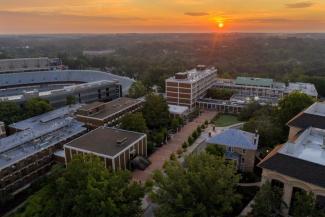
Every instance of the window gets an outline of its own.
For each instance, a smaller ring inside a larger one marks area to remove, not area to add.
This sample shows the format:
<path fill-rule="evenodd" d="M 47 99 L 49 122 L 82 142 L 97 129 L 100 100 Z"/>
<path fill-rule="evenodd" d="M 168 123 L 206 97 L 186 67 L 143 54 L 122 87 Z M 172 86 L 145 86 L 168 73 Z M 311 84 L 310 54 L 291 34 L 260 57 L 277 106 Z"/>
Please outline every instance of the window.
<path fill-rule="evenodd" d="M 245 159 L 243 158 L 241 158 L 241 162 L 244 163 L 245 161 Z"/>
<path fill-rule="evenodd" d="M 227 148 L 228 152 L 233 152 L 233 147 L 230 146 Z"/>
<path fill-rule="evenodd" d="M 242 151 L 243 156 L 244 154 L 245 156 L 246 151 L 244 148 Z"/>

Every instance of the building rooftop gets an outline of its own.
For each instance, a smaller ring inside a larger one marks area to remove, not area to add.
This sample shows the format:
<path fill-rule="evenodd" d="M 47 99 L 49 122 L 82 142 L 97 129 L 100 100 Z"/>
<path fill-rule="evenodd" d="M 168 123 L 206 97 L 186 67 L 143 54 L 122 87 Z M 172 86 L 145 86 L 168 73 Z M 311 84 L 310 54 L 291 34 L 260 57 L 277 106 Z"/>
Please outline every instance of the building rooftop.
<path fill-rule="evenodd" d="M 74 92 L 92 88 L 106 86 L 117 82 L 106 80 L 99 80 L 101 81 L 96 81 L 87 83 L 71 85 L 71 83 L 69 86 L 65 86 L 59 89 L 49 90 L 40 92 L 36 89 L 37 90 L 27 91 L 23 92 L 23 94 L 0 97 L 0 101 L 15 101 L 30 97 L 44 97 L 53 95 L 53 96 L 57 95 L 66 94 L 73 94 Z"/>
<path fill-rule="evenodd" d="M 99 155 L 103 155 L 109 157 L 113 157 L 118 154 L 126 148 L 130 146 L 139 140 L 145 137 L 146 135 L 141 133 L 123 130 L 115 128 L 100 127 L 66 144 L 64 147 L 69 148 L 76 149 L 87 152 Z"/>
<path fill-rule="evenodd" d="M 235 81 L 235 84 L 240 85 L 256 86 L 271 87 L 272 87 L 274 82 L 273 79 L 263 78 L 244 77 L 243 77 L 237 77 Z"/>
<path fill-rule="evenodd" d="M 40 131 L 44 130 L 44 125 L 52 121 L 53 123 L 57 120 L 61 120 L 65 118 L 65 117 L 69 117 L 73 115 L 82 105 L 83 104 L 74 104 L 76 105 L 67 106 L 42 114 L 38 116 L 32 117 L 13 124 L 9 125 L 10 128 L 13 128 L 19 130 L 24 130 L 31 129 L 36 131 Z"/>
<path fill-rule="evenodd" d="M 297 82 L 295 83 L 289 83 L 287 87 L 286 88 L 286 92 L 289 93 L 296 91 L 299 91 L 306 94 L 310 96 L 317 97 L 318 95 L 318 93 L 316 89 L 314 84 L 308 83 Z"/>
<path fill-rule="evenodd" d="M 186 106 L 172 105 L 169 104 L 168 106 L 169 108 L 169 112 L 172 114 L 178 115 L 182 115 L 188 112 L 189 110 L 190 109 Z"/>
<path fill-rule="evenodd" d="M 313 184 L 318 186 L 325 187 L 325 130 L 314 128 L 307 128 L 298 138 L 295 142 L 288 142 L 281 146 L 274 152 L 273 151 L 264 159 L 263 159 L 259 165 L 260 167 L 281 173 Z"/>
<path fill-rule="evenodd" d="M 325 103 L 316 102 L 305 110 L 297 115 L 288 122 L 287 125 L 291 127 L 296 127 L 304 129 L 306 129 L 310 127 L 320 128 L 321 129 L 325 129 Z"/>
<path fill-rule="evenodd" d="M 257 148 L 258 140 L 258 136 L 257 134 L 257 138 L 255 134 L 240 130 L 231 128 L 225 130 L 219 134 L 218 134 L 207 140 L 207 143 L 212 144 L 224 145 L 227 146 L 237 148 L 252 150 L 256 150 Z"/>
<path fill-rule="evenodd" d="M 287 155 L 303 160 L 311 162 L 325 166 L 325 130 L 314 128 L 308 128 L 300 135 L 294 143 L 288 142 L 279 150 L 279 153 Z"/>
<path fill-rule="evenodd" d="M 116 99 L 106 103 L 96 102 L 86 105 L 79 109 L 79 111 L 83 112 L 87 112 L 91 113 L 88 115 L 84 115 L 86 116 L 98 119 L 104 119 L 109 117 L 132 106 L 136 105 L 143 102 L 143 100 L 138 99 L 134 99 L 125 97 L 121 97 L 121 98 Z M 100 108 L 94 112 L 90 111 L 95 109 Z"/>
<path fill-rule="evenodd" d="M 4 168 L 47 148 L 55 145 L 87 130 L 82 123 L 75 120 L 69 116 L 66 107 L 57 111 L 55 110 L 51 112 L 17 123 L 17 128 L 22 130 L 10 136 L 0 139 L 0 169 Z"/>
<path fill-rule="evenodd" d="M 195 68 L 184 72 L 180 72 L 176 73 L 176 75 L 167 79 L 166 81 L 169 82 L 177 81 L 178 82 L 190 83 L 195 82 L 212 74 L 216 74 L 217 73 L 217 69 L 213 68 L 215 67 L 207 68 L 202 65 L 200 65 Z"/>
<path fill-rule="evenodd" d="M 128 90 L 134 81 L 134 80 L 127 77 L 120 76 L 107 72 L 98 71 L 94 70 L 49 70 L 47 71 L 35 71 L 19 73 L 0 74 L 0 89 L 11 87 L 15 87 L 23 85 L 27 86 L 28 85 L 32 85 L 45 83 L 49 84 L 50 83 L 68 83 L 66 82 L 75 83 L 86 83 L 104 80 L 119 82 L 122 86 L 123 93 L 126 94 Z"/>

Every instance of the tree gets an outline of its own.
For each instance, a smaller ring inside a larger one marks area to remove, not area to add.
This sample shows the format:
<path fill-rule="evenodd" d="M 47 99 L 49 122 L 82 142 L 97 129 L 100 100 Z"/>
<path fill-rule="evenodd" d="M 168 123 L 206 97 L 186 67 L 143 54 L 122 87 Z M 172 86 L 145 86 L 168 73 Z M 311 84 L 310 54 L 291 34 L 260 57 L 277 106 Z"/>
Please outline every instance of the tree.
<path fill-rule="evenodd" d="M 284 137 L 283 126 L 282 126 L 278 124 L 274 121 L 272 116 L 266 115 L 259 115 L 252 117 L 249 121 L 244 124 L 243 129 L 245 131 L 255 133 L 257 129 L 259 136 L 259 146 L 262 147 L 262 146 L 267 147 L 272 147 L 282 142 Z"/>
<path fill-rule="evenodd" d="M 0 102 L 0 120 L 4 122 L 7 126 L 8 125 L 21 120 L 23 116 L 23 114 L 22 110 L 16 103 L 12 102 Z"/>
<path fill-rule="evenodd" d="M 222 216 L 232 211 L 233 204 L 239 202 L 240 196 L 235 192 L 235 188 L 240 176 L 236 175 L 235 165 L 226 163 L 224 158 L 218 157 L 204 153 L 195 155 L 191 155 L 185 158 L 184 168 L 178 161 L 170 161 L 165 164 L 164 171 L 156 171 L 153 176 L 154 185 L 154 189 L 151 193 L 152 200 L 159 205 L 157 212 L 157 216 L 184 217 L 184 216 L 197 217 L 203 217 Z"/>
<path fill-rule="evenodd" d="M 224 100 L 229 100 L 231 97 L 232 96 L 236 93 L 236 91 L 227 89 L 221 89 L 211 88 L 209 89 L 208 89 L 207 93 L 207 97 L 210 98 Z"/>
<path fill-rule="evenodd" d="M 325 210 L 321 210 L 316 207 L 316 203 L 314 195 L 312 192 L 306 193 L 308 192 L 303 191 L 301 192 L 297 192 L 295 195 L 295 197 L 293 209 L 293 216 L 296 217 L 324 217 L 325 215 Z"/>
<path fill-rule="evenodd" d="M 137 113 L 133 113 L 125 115 L 121 120 L 120 124 L 120 128 L 127 130 L 144 133 L 147 133 L 148 130 L 145 119 L 143 117 L 142 113 L 138 112 Z"/>
<path fill-rule="evenodd" d="M 136 98 L 143 97 L 146 93 L 146 88 L 141 81 L 135 81 L 131 86 L 129 89 L 128 94 L 128 96 L 132 98 Z"/>
<path fill-rule="evenodd" d="M 238 117 L 238 120 L 243 121 L 248 121 L 254 114 L 254 113 L 260 109 L 261 109 L 262 106 L 257 102 L 253 102 L 249 104 L 244 107 L 240 113 Z"/>
<path fill-rule="evenodd" d="M 172 118 L 171 123 L 171 128 L 175 131 L 179 128 L 180 124 L 180 122 L 178 118 Z"/>
<path fill-rule="evenodd" d="M 130 172 L 124 171 L 111 172 L 105 168 L 102 162 L 99 158 L 90 155 L 85 157 L 80 156 L 76 157 L 68 166 L 62 175 L 53 180 L 38 192 L 28 199 L 27 203 L 23 210 L 16 217 L 41 217 L 45 216 L 52 217 L 62 217 L 66 216 L 73 217 L 103 216 L 112 217 L 123 217 L 125 216 L 138 217 L 142 216 L 141 199 L 144 195 L 144 189 L 138 184 L 134 182 L 130 182 L 131 178 Z"/>
<path fill-rule="evenodd" d="M 143 115 L 146 121 L 147 125 L 149 129 L 154 129 L 167 128 L 169 123 L 169 114 L 168 105 L 165 99 L 161 96 L 151 94 L 146 96 L 146 101 L 144 105 L 143 111 Z"/>
<path fill-rule="evenodd" d="M 39 98 L 31 98 L 33 99 L 29 99 L 25 104 L 26 113 L 28 117 L 31 117 L 39 115 L 50 111 L 53 109 L 51 105 L 50 106 L 49 101 Z"/>
<path fill-rule="evenodd" d="M 72 105 L 76 103 L 76 97 L 72 95 L 70 95 L 66 97 L 66 104 L 68 105 Z"/>
<path fill-rule="evenodd" d="M 206 148 L 206 152 L 209 154 L 222 157 L 222 155 L 223 157 L 225 153 L 225 149 L 217 145 L 211 144 L 209 144 Z"/>
<path fill-rule="evenodd" d="M 312 104 L 313 104 L 314 100 L 313 98 L 303 93 L 299 92 L 294 92 L 290 94 L 281 99 L 278 104 L 278 116 L 279 122 L 283 125 L 284 125 L 291 119 L 300 112 Z"/>
<path fill-rule="evenodd" d="M 282 194 L 280 188 L 276 187 L 272 187 L 272 185 L 268 182 L 264 184 L 263 184 L 260 189 L 258 193 L 257 193 L 252 206 L 252 210 L 253 216 L 258 217 L 278 217 L 281 212 L 281 204 L 283 204 L 282 199 L 281 200 Z"/>

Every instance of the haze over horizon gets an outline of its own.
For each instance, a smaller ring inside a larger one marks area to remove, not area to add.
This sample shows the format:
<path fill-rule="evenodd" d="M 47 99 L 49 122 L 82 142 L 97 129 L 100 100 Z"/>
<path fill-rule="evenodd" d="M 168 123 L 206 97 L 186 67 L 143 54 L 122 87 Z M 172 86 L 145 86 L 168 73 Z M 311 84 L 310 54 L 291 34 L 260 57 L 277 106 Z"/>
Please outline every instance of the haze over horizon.
<path fill-rule="evenodd" d="M 302 1 L 296 0 L 252 0 L 243 2 L 242 0 L 176 0 L 172 1 L 164 0 L 151 1 L 147 0 L 61 0 L 54 1 L 33 0 L 0 0 L 1 5 L 0 12 L 0 34 L 18 34 L 73 33 L 174 33 L 225 32 L 259 32 L 264 33 L 321 32 L 325 32 L 325 1 L 321 0 Z"/>

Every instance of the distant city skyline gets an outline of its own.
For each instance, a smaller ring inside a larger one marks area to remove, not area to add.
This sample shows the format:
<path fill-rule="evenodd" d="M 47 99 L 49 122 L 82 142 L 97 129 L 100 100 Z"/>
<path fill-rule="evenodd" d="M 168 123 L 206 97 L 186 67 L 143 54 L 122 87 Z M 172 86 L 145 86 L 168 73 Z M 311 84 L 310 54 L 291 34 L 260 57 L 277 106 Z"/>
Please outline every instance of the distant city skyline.
<path fill-rule="evenodd" d="M 54 33 L 144 33 L 221 32 L 264 32 L 268 33 L 277 32 L 325 32 L 325 1 L 321 0 L 302 1 L 296 0 L 252 0 L 248 1 L 238 0 L 58 0 L 54 1 L 34 0 L 0 0 L 0 34 L 31 34 Z"/>

